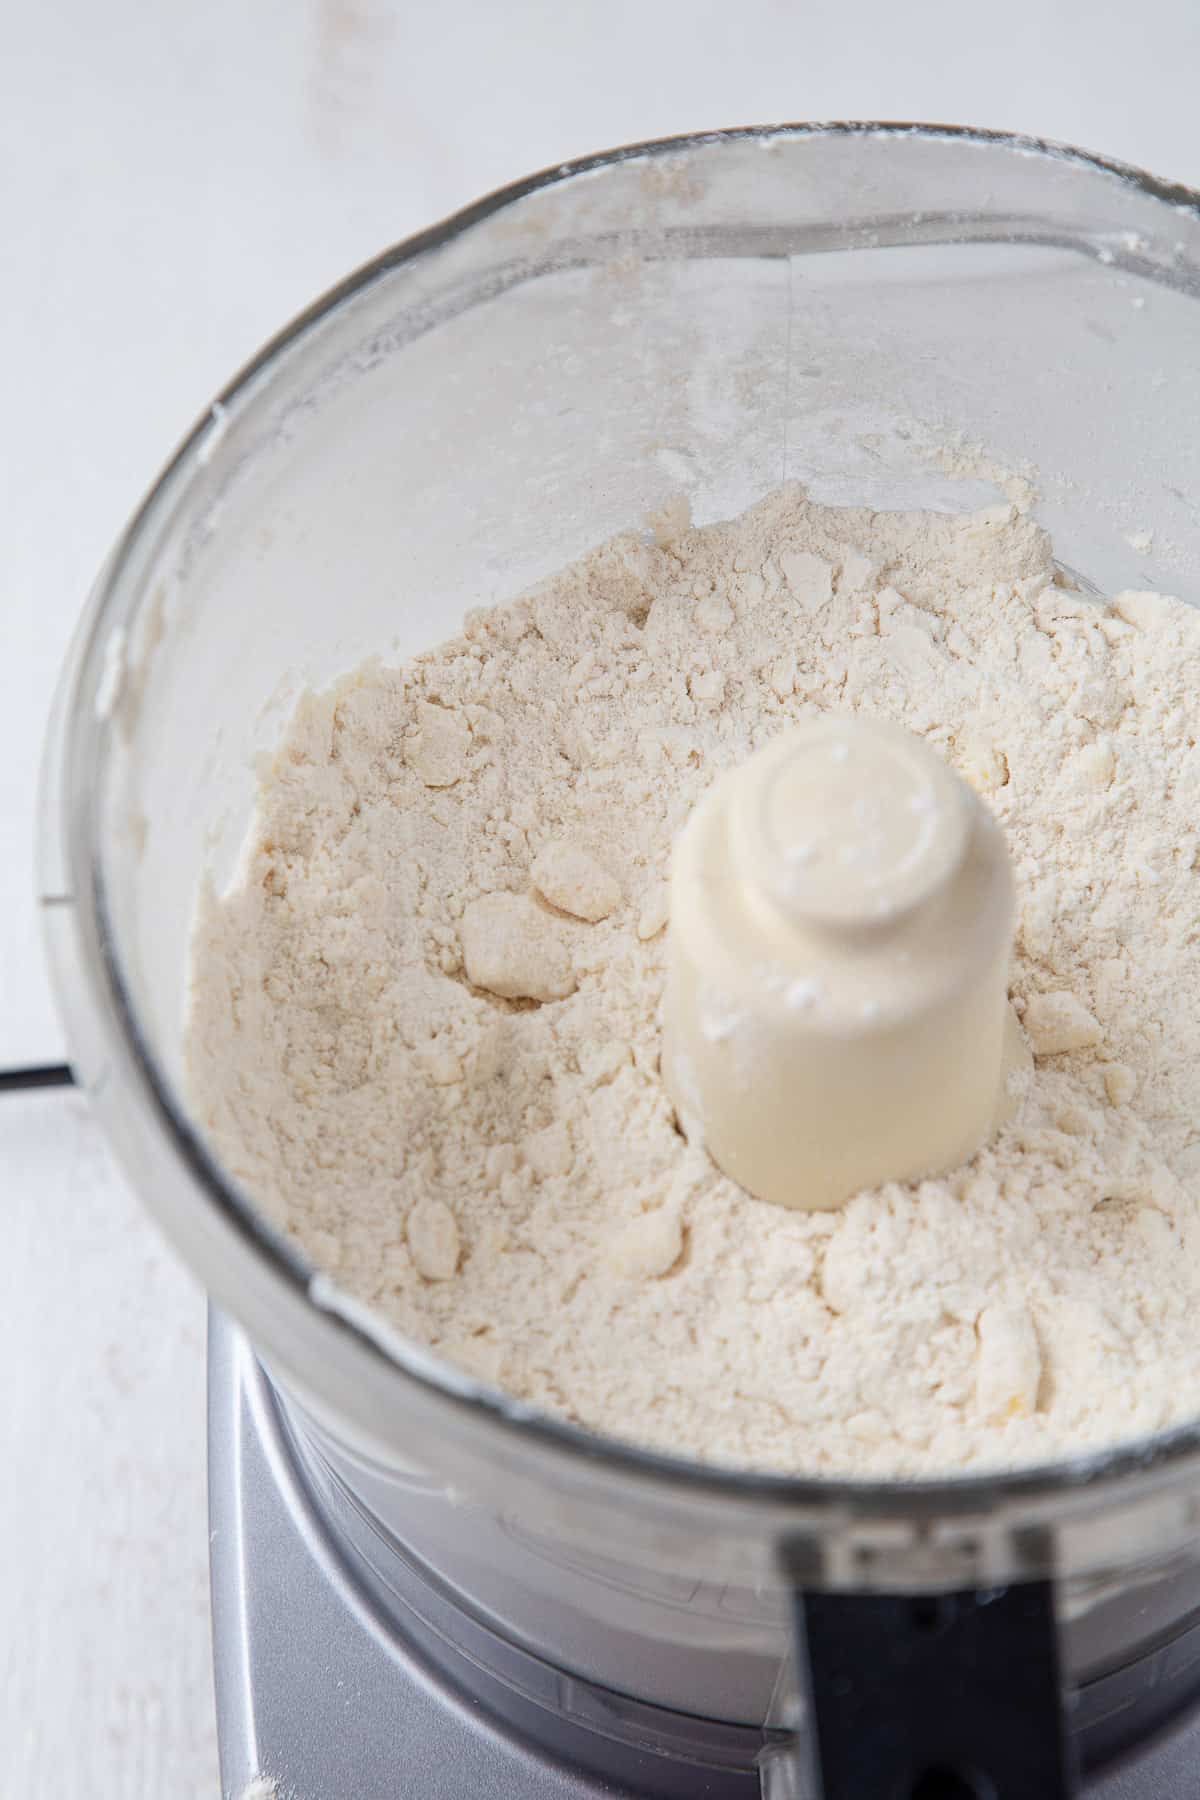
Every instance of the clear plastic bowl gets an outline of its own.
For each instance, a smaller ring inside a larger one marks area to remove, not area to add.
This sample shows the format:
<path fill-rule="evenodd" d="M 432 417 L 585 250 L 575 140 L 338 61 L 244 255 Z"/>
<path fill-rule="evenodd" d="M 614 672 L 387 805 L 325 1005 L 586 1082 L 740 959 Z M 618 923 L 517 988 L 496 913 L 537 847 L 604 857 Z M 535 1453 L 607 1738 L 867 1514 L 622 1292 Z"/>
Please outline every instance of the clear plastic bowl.
<path fill-rule="evenodd" d="M 605 154 L 509 188 L 380 258 L 317 304 L 263 351 L 201 419 L 117 545 L 90 601 L 61 689 L 47 763 L 40 883 L 51 957 L 77 1072 L 133 1183 L 186 1260 L 263 1353 L 305 1456 L 337 1475 L 377 1530 L 363 1554 L 385 1588 L 396 1541 L 406 1545 L 494 1638 L 600 1689 L 661 1709 L 760 1727 L 771 1711 L 787 1640 L 790 1583 L 914 1591 L 1054 1575 L 1068 1672 L 1078 1684 L 1167 1640 L 1200 1608 L 1200 1435 L 1194 1430 L 1050 1469 L 919 1483 L 872 1484 L 763 1477 L 649 1455 L 534 1415 L 395 1339 L 313 1274 L 221 1170 L 188 1112 L 180 1073 L 189 926 L 199 881 L 230 875 L 250 811 L 258 753 L 274 745 L 294 697 L 371 654 L 400 659 L 454 632 L 468 607 L 507 598 L 684 490 L 699 521 L 734 513 L 789 476 L 826 501 L 961 508 L 995 496 L 987 465 L 1032 472 L 1061 559 L 1102 588 L 1159 586 L 1200 599 L 1200 220 L 1196 196 L 1078 153 L 1018 139 L 926 128 L 833 126 L 723 133 Z M 938 458 L 948 445 L 980 475 L 952 482 Z"/>

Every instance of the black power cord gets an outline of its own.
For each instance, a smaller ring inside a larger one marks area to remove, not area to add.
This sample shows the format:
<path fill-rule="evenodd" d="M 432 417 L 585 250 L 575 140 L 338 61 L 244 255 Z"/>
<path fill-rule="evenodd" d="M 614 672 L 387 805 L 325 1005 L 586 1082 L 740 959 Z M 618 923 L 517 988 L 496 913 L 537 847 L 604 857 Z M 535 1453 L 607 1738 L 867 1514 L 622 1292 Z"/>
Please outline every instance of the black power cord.
<path fill-rule="evenodd" d="M 53 1064 L 11 1069 L 0 1069 L 0 1093 L 25 1089 L 70 1086 L 74 1085 L 74 1076 L 68 1064 Z"/>

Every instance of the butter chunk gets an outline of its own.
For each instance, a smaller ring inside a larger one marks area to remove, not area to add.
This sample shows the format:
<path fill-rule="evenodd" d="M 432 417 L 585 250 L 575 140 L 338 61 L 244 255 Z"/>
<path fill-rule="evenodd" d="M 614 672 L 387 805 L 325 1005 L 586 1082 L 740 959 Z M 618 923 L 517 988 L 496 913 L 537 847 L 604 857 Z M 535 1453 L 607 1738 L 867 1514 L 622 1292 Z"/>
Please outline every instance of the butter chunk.
<path fill-rule="evenodd" d="M 822 558 L 806 551 L 784 551 L 779 557 L 779 564 L 785 581 L 792 594 L 807 607 L 814 609 L 824 605 L 831 598 L 833 583 L 833 567 Z"/>
<path fill-rule="evenodd" d="M 1099 1022 L 1075 996 L 1064 990 L 1031 997 L 1026 1007 L 1023 1023 L 1036 1057 L 1044 1057 L 1094 1047 L 1102 1041 L 1103 1033 Z"/>
<path fill-rule="evenodd" d="M 669 889 L 665 883 L 657 883 L 649 891 L 643 900 L 636 927 L 638 940 L 647 941 L 657 936 L 667 924 L 669 916 Z"/>
<path fill-rule="evenodd" d="M 1041 1372 L 1041 1354 L 1033 1322 L 1026 1307 L 1022 1304 L 1001 1302 L 987 1307 L 981 1312 L 976 1327 L 979 1347 L 976 1382 L 976 1397 L 980 1409 L 989 1420 L 998 1423 L 1017 1417 L 1027 1417 L 1035 1411 Z"/>
<path fill-rule="evenodd" d="M 609 916 L 621 902 L 621 889 L 615 878 L 593 857 L 583 850 L 561 840 L 552 840 L 534 859 L 530 872 L 533 885 L 546 900 L 563 911 L 589 922 L 597 922 Z"/>
<path fill-rule="evenodd" d="M 1137 1087 L 1137 1078 L 1133 1071 L 1123 1064 L 1115 1063 L 1105 1066 L 1103 1076 L 1107 1098 L 1113 1106 L 1125 1105 L 1133 1098 Z"/>
<path fill-rule="evenodd" d="M 610 1245 L 608 1259 L 617 1273 L 643 1279 L 655 1279 L 667 1274 L 680 1257 L 683 1246 L 683 1227 L 678 1211 L 672 1206 L 665 1206 L 639 1216 L 624 1228 Z"/>
<path fill-rule="evenodd" d="M 437 1198 L 425 1198 L 415 1203 L 408 1216 L 406 1231 L 411 1258 L 419 1273 L 428 1280 L 449 1280 L 455 1275 L 459 1263 L 460 1246 L 457 1222 L 449 1207 Z"/>
<path fill-rule="evenodd" d="M 497 892 L 477 898 L 466 907 L 459 930 L 465 968 L 470 983 L 502 998 L 546 1001 L 564 998 L 575 990 L 576 980 L 571 961 L 551 917 L 542 912 L 528 896 Z"/>
<path fill-rule="evenodd" d="M 453 786 L 463 775 L 471 736 L 469 727 L 457 711 L 423 702 L 416 709 L 418 732 L 408 747 L 408 761 L 426 786 L 437 788 Z"/>

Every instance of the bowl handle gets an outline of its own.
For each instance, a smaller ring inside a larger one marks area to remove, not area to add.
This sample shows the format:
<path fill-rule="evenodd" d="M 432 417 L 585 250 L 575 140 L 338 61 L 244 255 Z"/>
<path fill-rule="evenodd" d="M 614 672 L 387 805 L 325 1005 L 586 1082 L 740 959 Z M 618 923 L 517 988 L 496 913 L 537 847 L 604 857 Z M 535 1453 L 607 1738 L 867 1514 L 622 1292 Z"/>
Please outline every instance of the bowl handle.
<path fill-rule="evenodd" d="M 785 1773 L 783 1757 L 763 1784 L 766 1800 L 789 1794 L 805 1800 L 1044 1800 L 1065 1800 L 1078 1792 L 1076 1757 L 1065 1727 L 1052 1582 L 1032 1579 L 1004 1588 L 909 1595 L 863 1592 L 796 1591 L 794 1609 L 797 1663 L 806 1729 L 793 1741 L 810 1766 Z"/>

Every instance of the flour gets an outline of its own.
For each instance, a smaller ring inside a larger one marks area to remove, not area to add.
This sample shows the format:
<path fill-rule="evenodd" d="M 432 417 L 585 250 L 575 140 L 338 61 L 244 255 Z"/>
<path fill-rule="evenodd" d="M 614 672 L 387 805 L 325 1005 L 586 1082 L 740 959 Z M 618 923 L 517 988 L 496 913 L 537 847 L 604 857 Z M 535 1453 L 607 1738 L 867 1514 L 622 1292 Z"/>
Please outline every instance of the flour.
<path fill-rule="evenodd" d="M 1200 618 L 1169 598 L 1130 593 L 1106 605 L 1059 584 L 1046 536 L 1012 504 L 960 517 L 818 508 L 793 486 L 731 523 L 695 530 L 677 514 L 616 540 L 509 606 L 473 615 L 460 637 L 398 669 L 371 665 L 301 703 L 264 787 L 241 877 L 225 898 L 205 897 L 196 936 L 189 1051 L 192 1100 L 226 1166 L 321 1267 L 400 1330 L 523 1400 L 598 1430 L 705 1459 L 797 1472 L 892 1476 L 1052 1458 L 1191 1418 L 1200 1399 L 1200 1080 L 1200 758 L 1191 725 L 1200 680 Z M 1012 995 L 1039 1059 L 1020 1116 L 952 1177 L 862 1193 L 837 1214 L 785 1210 L 746 1197 L 678 1133 L 657 1069 L 671 838 L 710 783 L 788 724 L 832 708 L 895 719 L 923 735 L 976 786 L 1006 832 L 1021 895 Z"/>

